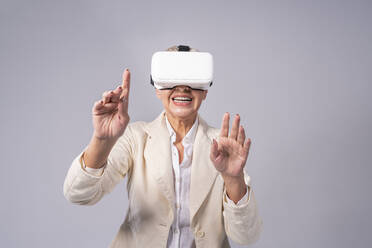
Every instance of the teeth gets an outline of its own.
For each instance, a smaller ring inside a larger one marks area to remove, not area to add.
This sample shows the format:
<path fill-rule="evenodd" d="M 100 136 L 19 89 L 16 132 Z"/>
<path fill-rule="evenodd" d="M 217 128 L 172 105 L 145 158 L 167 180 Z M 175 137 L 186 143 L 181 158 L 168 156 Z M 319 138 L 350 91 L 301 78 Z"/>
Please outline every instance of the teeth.
<path fill-rule="evenodd" d="M 192 99 L 191 98 L 183 97 L 177 97 L 173 98 L 173 100 L 178 101 L 191 101 Z"/>

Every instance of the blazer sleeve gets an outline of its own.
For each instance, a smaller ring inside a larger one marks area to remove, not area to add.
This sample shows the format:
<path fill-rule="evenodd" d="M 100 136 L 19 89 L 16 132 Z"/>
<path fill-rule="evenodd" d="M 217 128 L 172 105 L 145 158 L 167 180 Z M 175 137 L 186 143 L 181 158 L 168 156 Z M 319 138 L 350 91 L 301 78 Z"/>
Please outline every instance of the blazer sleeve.
<path fill-rule="evenodd" d="M 106 193 L 110 193 L 113 189 L 125 176 L 133 165 L 134 141 L 131 129 L 131 125 L 128 125 L 123 135 L 118 140 L 113 147 L 103 168 L 103 171 L 101 175 L 91 173 L 85 170 L 81 161 L 82 156 L 87 147 L 74 159 L 67 173 L 63 187 L 63 192 L 66 199 L 73 203 L 83 205 L 92 205 L 98 202 Z"/>
<path fill-rule="evenodd" d="M 244 169 L 245 181 L 247 186 L 248 194 L 248 199 L 244 202 L 237 205 L 233 204 L 229 204 L 227 200 L 225 199 L 226 195 L 226 189 L 224 189 L 223 210 L 224 225 L 227 236 L 235 242 L 242 245 L 247 245 L 256 242 L 259 238 L 262 231 L 263 222 L 259 215 L 257 206 L 253 191 L 251 187 L 250 177 L 249 177 Z"/>

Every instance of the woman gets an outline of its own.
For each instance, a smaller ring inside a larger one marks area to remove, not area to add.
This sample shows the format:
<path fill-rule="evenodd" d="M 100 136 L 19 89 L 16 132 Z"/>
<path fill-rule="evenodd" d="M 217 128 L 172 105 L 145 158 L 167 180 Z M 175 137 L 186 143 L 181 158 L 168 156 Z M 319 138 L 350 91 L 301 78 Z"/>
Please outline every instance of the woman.
<path fill-rule="evenodd" d="M 95 204 L 107 193 L 111 192 L 115 185 L 128 174 L 128 188 L 129 206 L 125 220 L 110 247 L 229 247 L 227 236 L 239 244 L 250 244 L 257 240 L 262 229 L 262 221 L 259 216 L 249 177 L 243 170 L 248 156 L 251 139 L 246 139 L 244 129 L 240 124 L 240 117 L 236 114 L 229 132 L 229 114 L 225 113 L 223 117 L 221 131 L 211 127 L 197 114 L 201 104 L 206 98 L 208 90 L 196 90 L 184 85 L 177 86 L 171 89 L 162 90 L 156 89 L 156 95 L 162 102 L 164 110 L 155 120 L 149 123 L 141 122 L 129 123 L 128 107 L 130 87 L 130 73 L 127 68 L 123 74 L 123 83 L 114 90 L 104 93 L 101 100 L 95 102 L 92 110 L 94 131 L 91 141 L 84 151 L 79 154 L 73 162 L 66 177 L 64 185 L 64 195 L 69 201 L 79 204 Z M 167 51 L 175 51 L 174 46 Z"/>

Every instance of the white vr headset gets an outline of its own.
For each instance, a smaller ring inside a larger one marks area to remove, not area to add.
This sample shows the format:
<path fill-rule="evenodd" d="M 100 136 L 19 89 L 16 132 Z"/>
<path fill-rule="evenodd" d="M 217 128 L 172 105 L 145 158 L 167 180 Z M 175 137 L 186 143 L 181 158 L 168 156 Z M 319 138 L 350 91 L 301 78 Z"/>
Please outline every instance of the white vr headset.
<path fill-rule="evenodd" d="M 153 53 L 151 65 L 151 84 L 158 89 L 170 89 L 180 85 L 186 85 L 193 89 L 204 90 L 208 89 L 212 85 L 213 77 L 213 58 L 211 54 L 206 52 L 190 52 L 190 48 L 187 46 L 178 46 L 179 52 L 167 51 Z"/>

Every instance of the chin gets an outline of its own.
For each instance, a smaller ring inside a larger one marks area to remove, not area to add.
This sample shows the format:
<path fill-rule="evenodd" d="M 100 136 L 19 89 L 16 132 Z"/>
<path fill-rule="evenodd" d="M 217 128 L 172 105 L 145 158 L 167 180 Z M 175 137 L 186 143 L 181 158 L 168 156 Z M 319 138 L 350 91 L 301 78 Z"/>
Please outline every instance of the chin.
<path fill-rule="evenodd" d="M 177 118 L 182 119 L 187 119 L 195 116 L 196 114 L 197 116 L 197 111 L 189 109 L 188 110 L 184 109 L 173 109 L 169 111 L 170 114 Z"/>

